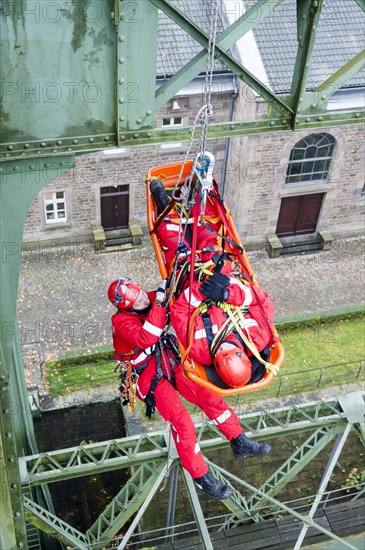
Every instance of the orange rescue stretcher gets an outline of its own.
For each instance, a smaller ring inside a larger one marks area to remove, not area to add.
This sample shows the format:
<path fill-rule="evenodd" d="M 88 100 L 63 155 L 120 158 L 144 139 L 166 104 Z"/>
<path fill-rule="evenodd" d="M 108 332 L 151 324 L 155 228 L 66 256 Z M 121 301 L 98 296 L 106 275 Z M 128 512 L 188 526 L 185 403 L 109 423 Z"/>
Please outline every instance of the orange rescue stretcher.
<path fill-rule="evenodd" d="M 166 261 L 157 233 L 153 231 L 158 218 L 155 204 L 150 191 L 150 182 L 158 178 L 163 183 L 170 196 L 178 180 L 182 166 L 180 162 L 150 168 L 146 178 L 147 216 L 148 226 L 162 278 L 167 278 L 172 267 Z M 274 380 L 275 376 L 268 369 L 260 381 L 242 386 L 226 388 L 219 387 L 208 379 L 204 366 L 188 356 L 183 362 L 184 371 L 187 378 L 212 391 L 223 396 L 232 396 L 253 391 L 262 390 Z M 225 234 L 230 240 L 238 244 L 242 250 L 237 258 L 242 268 L 242 272 L 249 278 L 253 286 L 257 286 L 251 267 L 226 204 L 220 201 L 224 210 Z M 269 362 L 279 370 L 284 360 L 284 350 L 281 342 L 277 341 L 271 345 Z M 192 169 L 193 161 L 186 161 L 180 179 L 179 186 L 181 186 Z M 237 249 L 225 241 L 225 252 L 237 255 Z M 182 358 L 187 352 L 179 341 Z M 273 333 L 277 336 L 276 328 Z"/>

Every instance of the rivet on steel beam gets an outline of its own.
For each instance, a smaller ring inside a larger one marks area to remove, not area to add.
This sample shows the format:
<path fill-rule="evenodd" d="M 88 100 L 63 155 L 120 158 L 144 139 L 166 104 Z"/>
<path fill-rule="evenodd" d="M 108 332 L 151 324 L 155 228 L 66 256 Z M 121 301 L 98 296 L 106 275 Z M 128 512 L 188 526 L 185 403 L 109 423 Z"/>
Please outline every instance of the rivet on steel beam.
<path fill-rule="evenodd" d="M 287 124 L 287 122 L 288 121 L 284 120 L 282 122 L 283 125 Z"/>
<path fill-rule="evenodd" d="M 35 165 L 29 165 L 29 167 L 27 167 L 31 170 L 34 170 L 35 169 Z"/>
<path fill-rule="evenodd" d="M 62 142 L 63 141 L 59 140 L 55 143 L 59 146 L 63 145 L 62 144 Z"/>
<path fill-rule="evenodd" d="M 318 118 L 318 121 L 322 121 L 323 119 L 322 115 L 321 117 L 320 115 Z"/>
<path fill-rule="evenodd" d="M 138 133 L 134 134 L 133 138 L 134 137 L 136 140 L 139 136 L 139 135 Z"/>
<path fill-rule="evenodd" d="M 3 413 L 6 414 L 10 414 L 11 410 L 10 412 L 10 409 L 7 408 L 3 410 Z"/>
<path fill-rule="evenodd" d="M 119 119 L 122 123 L 125 119 L 125 116 L 120 116 Z"/>
<path fill-rule="evenodd" d="M 151 137 L 152 135 L 152 133 L 151 132 L 147 132 L 147 137 Z"/>
<path fill-rule="evenodd" d="M 57 151 L 58 150 L 54 148 L 54 149 L 51 150 L 56 153 Z"/>
<path fill-rule="evenodd" d="M 311 106 L 312 108 L 316 108 L 317 107 L 317 103 L 313 103 Z"/>
<path fill-rule="evenodd" d="M 307 118 L 304 120 L 308 123 L 312 120 L 309 118 Z"/>
<path fill-rule="evenodd" d="M 13 171 L 19 171 L 19 166 L 14 166 L 13 169 Z"/>
<path fill-rule="evenodd" d="M 21 515 L 19 511 L 15 511 L 17 512 L 14 512 L 14 517 L 20 517 L 20 515 Z"/>
<path fill-rule="evenodd" d="M 7 149 L 9 150 L 13 150 L 14 149 L 13 145 L 8 145 Z"/>
<path fill-rule="evenodd" d="M 104 139 L 104 141 L 109 141 L 110 140 L 109 136 L 106 136 Z"/>
<path fill-rule="evenodd" d="M 24 548 L 24 546 L 23 542 L 19 542 L 17 545 L 18 548 Z"/>
<path fill-rule="evenodd" d="M 127 137 L 123 134 L 121 136 L 120 134 L 120 139 L 123 140 Z"/>
<path fill-rule="evenodd" d="M 47 163 L 43 166 L 46 168 L 52 167 L 51 166 L 51 164 L 49 163 Z"/>
<path fill-rule="evenodd" d="M 25 143 L 24 146 L 25 149 L 28 149 L 29 148 L 29 144 L 27 143 Z"/>
<path fill-rule="evenodd" d="M 150 110 L 147 110 L 146 114 L 149 115 L 153 114 L 152 113 L 152 110 L 148 109 Z"/>
<path fill-rule="evenodd" d="M 11 456 L 10 458 L 9 456 L 8 462 L 13 463 L 15 463 L 16 460 L 15 457 Z"/>
<path fill-rule="evenodd" d="M 76 144 L 74 145 L 78 144 L 78 139 L 74 139 L 73 142 L 73 144 Z"/>
<path fill-rule="evenodd" d="M 120 78 L 119 80 L 119 84 L 124 84 L 125 83 L 125 79 L 124 78 Z"/>
<path fill-rule="evenodd" d="M 326 100 L 326 96 L 324 94 L 322 97 L 321 95 L 321 100 L 325 101 Z"/>
<path fill-rule="evenodd" d="M 270 126 L 274 126 L 275 124 L 274 120 L 273 122 L 272 120 L 270 123 Z"/>
<path fill-rule="evenodd" d="M 40 147 L 46 147 L 47 143 L 46 145 L 46 142 L 42 142 L 40 145 L 42 146 Z"/>
<path fill-rule="evenodd" d="M 121 35 L 119 38 L 120 43 L 121 42 L 124 42 L 125 40 L 125 35 Z"/>
<path fill-rule="evenodd" d="M 89 138 L 89 142 L 92 143 L 94 142 L 94 138 L 90 137 L 92 138 Z"/>
<path fill-rule="evenodd" d="M 234 130 L 235 129 L 235 125 L 231 124 L 230 127 L 231 130 Z"/>
<path fill-rule="evenodd" d="M 136 121 L 137 124 L 141 124 L 142 123 L 142 119 L 140 118 L 139 117 Z"/>
<path fill-rule="evenodd" d="M 72 147 L 68 147 L 68 149 L 67 150 L 71 152 L 73 150 Z"/>
<path fill-rule="evenodd" d="M 355 117 L 358 118 L 360 117 L 360 113 L 358 111 L 356 114 L 355 112 Z"/>
<path fill-rule="evenodd" d="M 125 58 L 121 57 L 120 59 L 119 57 L 119 63 L 122 64 L 125 62 Z"/>
<path fill-rule="evenodd" d="M 123 97 L 122 96 L 119 100 L 119 103 L 122 104 L 125 102 L 125 98 Z"/>
<path fill-rule="evenodd" d="M 18 486 L 17 483 L 13 483 L 9 486 L 13 489 L 17 489 Z"/>
<path fill-rule="evenodd" d="M 12 438 L 13 436 L 12 432 L 7 432 L 6 435 L 7 438 Z"/>
<path fill-rule="evenodd" d="M 5 375 L 0 375 L 0 380 L 3 381 L 6 379 Z"/>

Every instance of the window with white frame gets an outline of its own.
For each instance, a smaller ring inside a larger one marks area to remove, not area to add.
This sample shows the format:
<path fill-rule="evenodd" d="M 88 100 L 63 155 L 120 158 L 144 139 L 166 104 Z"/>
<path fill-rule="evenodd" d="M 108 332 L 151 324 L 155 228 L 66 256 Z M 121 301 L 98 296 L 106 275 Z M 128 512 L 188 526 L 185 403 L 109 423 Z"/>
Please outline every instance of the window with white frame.
<path fill-rule="evenodd" d="M 171 117 L 167 118 L 163 118 L 162 121 L 162 126 L 166 127 L 167 126 L 180 126 L 183 124 L 183 120 L 182 117 Z"/>
<path fill-rule="evenodd" d="M 182 117 L 170 117 L 168 118 L 163 118 L 162 121 L 162 125 L 163 127 L 182 126 L 183 122 L 183 121 Z M 160 148 L 167 151 L 171 149 L 181 148 L 183 143 L 179 142 L 172 142 L 170 143 L 165 143 L 160 145 Z"/>
<path fill-rule="evenodd" d="M 291 152 L 286 175 L 285 184 L 311 182 L 320 180 L 322 181 L 327 179 L 335 143 L 335 139 L 332 135 L 325 133 L 311 134 L 300 140 L 293 148 Z"/>
<path fill-rule="evenodd" d="M 44 194 L 44 200 L 45 216 L 46 224 L 58 223 L 67 221 L 66 208 L 66 199 L 64 191 L 58 191 L 56 192 L 49 192 Z"/>

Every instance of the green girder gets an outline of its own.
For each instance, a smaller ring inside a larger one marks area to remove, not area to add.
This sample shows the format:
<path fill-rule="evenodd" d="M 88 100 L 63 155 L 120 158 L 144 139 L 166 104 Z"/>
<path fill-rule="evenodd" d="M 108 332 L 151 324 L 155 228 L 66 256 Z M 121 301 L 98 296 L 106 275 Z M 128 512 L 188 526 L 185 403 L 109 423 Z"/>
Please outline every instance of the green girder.
<path fill-rule="evenodd" d="M 155 460 L 167 458 L 168 446 L 161 433 L 152 434 L 130 437 L 98 443 L 40 453 L 35 455 L 18 458 L 21 475 L 21 482 L 31 486 L 63 480 L 81 476 L 110 471 L 129 466 L 137 466 Z M 259 438 L 309 429 L 314 426 L 330 425 L 347 420 L 338 406 L 337 401 L 327 401 L 294 406 L 269 412 L 263 411 L 247 415 L 241 421 L 246 433 L 250 433 Z M 200 447 L 205 450 L 229 446 L 227 442 L 221 433 L 217 435 L 215 426 L 211 423 L 204 423 L 197 429 Z M 218 437 L 211 438 L 213 432 Z"/>

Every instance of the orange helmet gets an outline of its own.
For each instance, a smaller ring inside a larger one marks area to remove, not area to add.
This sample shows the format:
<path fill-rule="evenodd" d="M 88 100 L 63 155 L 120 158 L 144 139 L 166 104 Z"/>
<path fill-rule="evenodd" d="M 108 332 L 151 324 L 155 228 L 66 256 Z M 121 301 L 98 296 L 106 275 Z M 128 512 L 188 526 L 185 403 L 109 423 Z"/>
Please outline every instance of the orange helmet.
<path fill-rule="evenodd" d="M 252 374 L 252 366 L 249 359 L 240 347 L 235 347 L 227 350 L 218 350 L 214 359 L 214 365 L 219 376 L 228 386 L 235 387 L 242 386 L 248 383 Z"/>
<path fill-rule="evenodd" d="M 108 297 L 112 304 L 118 309 L 128 309 L 132 307 L 136 301 L 140 293 L 141 286 L 133 282 L 128 277 L 122 277 L 117 280 L 111 283 L 108 290 Z"/>

